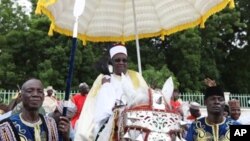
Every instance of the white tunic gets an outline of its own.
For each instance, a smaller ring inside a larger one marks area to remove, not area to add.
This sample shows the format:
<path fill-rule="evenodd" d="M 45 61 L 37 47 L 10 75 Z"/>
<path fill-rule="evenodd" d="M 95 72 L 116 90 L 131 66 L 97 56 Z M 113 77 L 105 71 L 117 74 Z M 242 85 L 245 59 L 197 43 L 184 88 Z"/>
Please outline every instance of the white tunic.
<path fill-rule="evenodd" d="M 96 127 L 95 125 L 95 129 L 94 134 L 96 135 L 105 122 L 113 113 L 112 109 L 113 109 L 116 103 L 119 103 L 126 104 L 126 100 L 124 97 L 124 92 L 122 87 L 121 78 L 120 76 L 115 75 L 111 75 L 110 82 L 110 83 L 107 82 L 102 85 L 98 94 L 96 98 L 95 111 L 94 120 Z M 130 80 L 129 76 L 126 76 L 128 80 L 132 83 L 131 78 Z"/>
<path fill-rule="evenodd" d="M 112 116 L 113 112 L 112 113 L 112 109 L 115 105 L 116 101 L 121 100 L 125 105 L 126 103 L 125 99 L 124 101 L 123 92 L 121 78 L 121 76 L 113 75 L 111 77 L 110 83 L 107 83 L 101 84 L 101 81 L 103 77 L 103 75 L 99 75 L 97 79 L 95 81 L 88 95 L 82 110 L 80 117 L 78 121 L 78 125 L 76 131 L 75 137 L 74 141 L 92 141 L 94 140 L 96 135 L 100 128 L 107 119 Z M 130 81 L 132 86 L 137 89 L 143 89 L 147 90 L 148 86 L 142 76 L 138 73 L 133 71 L 129 71 L 126 75 L 127 80 Z M 138 81 L 138 86 L 134 86 L 133 84 L 135 84 L 129 76 L 136 77 L 135 79 Z"/>

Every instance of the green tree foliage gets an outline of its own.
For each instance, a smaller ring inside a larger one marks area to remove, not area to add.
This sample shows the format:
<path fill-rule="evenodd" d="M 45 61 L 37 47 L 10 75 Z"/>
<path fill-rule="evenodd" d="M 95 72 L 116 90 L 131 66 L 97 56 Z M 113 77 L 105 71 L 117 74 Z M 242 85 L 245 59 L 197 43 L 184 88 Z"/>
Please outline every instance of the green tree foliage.
<path fill-rule="evenodd" d="M 200 79 L 200 74 L 201 62 L 200 64 L 201 58 L 201 51 L 200 47 L 201 43 L 201 39 L 199 35 L 198 30 L 194 29 L 190 29 L 190 30 L 176 34 L 170 37 L 169 47 L 166 53 L 167 61 L 170 68 L 174 73 L 178 79 L 180 83 L 180 88 L 178 88 L 182 91 L 188 92 L 193 91 L 200 90 L 201 86 Z"/>
<path fill-rule="evenodd" d="M 156 89 L 154 88 L 159 89 L 161 89 L 163 86 L 166 80 L 171 76 L 173 79 L 175 88 L 178 88 L 179 84 L 179 83 L 173 73 L 168 69 L 166 65 L 162 66 L 162 68 L 160 69 L 156 69 L 153 67 L 149 65 L 147 65 L 145 71 L 143 71 L 143 75 L 146 81 L 151 88 Z"/>
<path fill-rule="evenodd" d="M 206 28 L 201 30 L 202 44 L 201 49 L 202 47 L 202 57 L 205 59 L 202 59 L 202 70 L 204 77 L 208 76 L 216 80 L 218 84 L 223 86 L 226 90 L 234 92 L 235 87 L 231 85 L 231 82 L 239 81 L 243 82 L 245 78 L 235 77 L 236 74 L 241 72 L 241 71 L 246 69 L 246 67 L 241 65 L 241 67 L 244 67 L 245 69 L 241 69 L 240 70 L 238 66 L 237 69 L 231 67 L 239 63 L 231 60 L 238 60 L 234 54 L 238 52 L 243 53 L 241 48 L 245 41 L 246 37 L 246 29 L 247 25 L 241 17 L 241 11 L 237 10 L 239 6 L 237 4 L 235 9 L 226 9 L 219 13 L 211 17 L 209 21 L 206 24 Z M 241 87 L 236 88 L 238 92 L 243 92 Z M 245 87 L 244 89 L 250 89 Z M 247 56 L 243 56 L 247 58 Z M 237 72 L 233 71 L 236 70 Z"/>
<path fill-rule="evenodd" d="M 3 35 L 7 33 L 12 30 L 27 30 L 27 24 L 28 16 L 23 12 L 21 7 L 17 5 L 13 5 L 15 4 L 10 0 L 1 0 L 0 9 L 0 27 L 1 35 Z"/>
<path fill-rule="evenodd" d="M 248 13 L 250 6 L 248 0 L 236 1 L 236 9 L 226 9 L 210 17 L 206 23 L 204 29 L 194 28 L 177 33 L 169 36 L 163 41 L 158 38 L 140 40 L 140 49 L 143 75 L 147 81 L 152 87 L 161 88 L 163 84 L 170 75 L 174 77 L 175 87 L 180 89 L 183 92 L 195 92 L 203 90 L 204 87 L 202 82 L 205 77 L 210 77 L 216 80 L 218 84 L 223 85 L 227 91 L 250 93 L 250 87 L 248 83 L 250 74 L 250 66 L 247 60 L 249 60 L 249 45 L 250 37 L 247 36 L 250 30 L 249 22 L 250 18 Z M 33 10 L 30 17 L 26 15 L 22 12 L 20 7 L 12 8 L 13 3 L 9 0 L 1 0 L 0 11 L 0 87 L 6 89 L 12 89 L 16 88 L 16 84 L 20 84 L 30 77 L 40 77 L 46 86 L 52 85 L 57 89 L 64 89 L 66 85 L 66 80 L 68 72 L 70 51 L 72 44 L 71 38 L 55 33 L 53 37 L 49 37 L 47 33 L 50 25 L 48 18 L 43 15 L 34 15 L 34 10 L 37 0 L 32 0 Z M 72 89 L 77 89 L 78 84 L 84 81 L 91 85 L 99 73 L 94 67 L 96 62 L 105 54 L 112 43 L 94 43 L 88 42 L 86 46 L 82 46 L 82 42 L 78 41 L 75 57 L 75 61 L 72 85 Z M 135 41 L 127 42 L 129 61 L 129 68 L 138 70 L 137 63 L 137 57 Z"/>
<path fill-rule="evenodd" d="M 240 0 L 242 1 L 237 1 L 237 5 L 236 10 L 240 18 L 236 19 L 235 18 L 236 23 L 240 20 L 246 25 L 241 28 L 235 28 L 237 29 L 235 34 L 238 38 L 238 40 L 236 39 L 234 44 L 232 45 L 235 46 L 239 46 L 239 49 L 233 48 L 235 49 L 230 50 L 230 54 L 226 57 L 226 64 L 225 68 L 222 72 L 223 78 L 223 82 L 225 86 L 230 92 L 237 93 L 249 93 L 250 91 L 250 87 L 249 83 L 250 77 L 250 64 L 248 60 L 250 59 L 249 52 L 250 54 L 250 46 L 249 48 L 250 36 L 247 35 L 250 33 L 250 15 L 248 14 L 250 9 L 250 4 L 248 0 Z"/>
<path fill-rule="evenodd" d="M 18 35 L 24 34 L 18 31 L 27 31 L 28 27 L 27 20 L 28 22 L 28 16 L 22 11 L 21 7 L 17 5 L 12 5 L 14 4 L 12 1 L 8 0 L 1 0 L 0 9 L 0 39 L 0 76 L 1 80 L 0 81 L 0 85 L 2 85 L 6 88 L 11 88 L 16 87 L 17 81 L 19 76 L 15 74 L 19 69 L 17 65 L 15 64 L 15 60 L 17 60 L 19 55 L 14 55 L 11 53 L 15 52 L 15 48 L 12 48 L 9 44 L 10 40 L 9 38 L 15 39 L 13 40 L 16 41 L 21 41 L 14 38 L 13 37 L 14 34 L 20 36 Z"/>

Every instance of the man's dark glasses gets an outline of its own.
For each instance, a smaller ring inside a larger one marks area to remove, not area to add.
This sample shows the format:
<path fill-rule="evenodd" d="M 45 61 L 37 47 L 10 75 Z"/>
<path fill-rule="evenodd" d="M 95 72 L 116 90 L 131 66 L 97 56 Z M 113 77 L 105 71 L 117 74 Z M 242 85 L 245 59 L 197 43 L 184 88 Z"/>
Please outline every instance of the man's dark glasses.
<path fill-rule="evenodd" d="M 124 59 L 118 58 L 113 60 L 117 63 L 118 63 L 122 61 L 122 62 L 127 63 L 127 59 Z"/>

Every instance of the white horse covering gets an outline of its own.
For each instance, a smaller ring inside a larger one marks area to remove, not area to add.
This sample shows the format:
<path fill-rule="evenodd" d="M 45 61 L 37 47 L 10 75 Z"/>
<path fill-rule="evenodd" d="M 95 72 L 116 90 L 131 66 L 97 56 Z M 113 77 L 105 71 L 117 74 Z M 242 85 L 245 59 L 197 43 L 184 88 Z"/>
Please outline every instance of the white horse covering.
<path fill-rule="evenodd" d="M 157 141 L 161 140 L 166 141 L 173 140 L 172 135 L 176 135 L 180 128 L 181 115 L 178 113 L 173 112 L 165 101 L 161 92 L 162 91 L 149 89 L 148 93 L 149 99 L 148 103 L 138 105 L 131 107 L 127 107 L 119 108 L 114 111 L 115 113 L 109 120 L 104 129 L 99 135 L 98 140 L 102 141 L 115 140 L 126 140 L 145 141 L 143 140 L 152 141 Z M 174 139 L 175 140 L 178 138 Z"/>

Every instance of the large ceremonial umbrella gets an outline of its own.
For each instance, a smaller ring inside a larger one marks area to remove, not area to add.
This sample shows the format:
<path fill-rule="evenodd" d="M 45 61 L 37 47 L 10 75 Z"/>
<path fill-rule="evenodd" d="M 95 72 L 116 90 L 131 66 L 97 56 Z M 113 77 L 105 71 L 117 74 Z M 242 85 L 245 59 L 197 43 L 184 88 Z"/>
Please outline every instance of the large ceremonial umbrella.
<path fill-rule="evenodd" d="M 168 35 L 185 29 L 199 25 L 203 27 L 205 22 L 209 16 L 223 9 L 229 3 L 231 7 L 235 6 L 233 0 L 85 0 L 85 10 L 79 17 L 78 38 L 82 40 L 85 45 L 87 41 L 99 42 L 102 41 L 107 42 L 111 41 L 120 42 L 124 42 L 136 39 L 138 63 L 139 72 L 141 73 L 141 67 L 139 45 L 138 39 L 148 37 L 161 36 L 163 40 L 164 35 Z M 72 37 L 72 33 L 75 20 L 73 13 L 75 0 L 38 0 L 36 13 L 43 13 L 49 17 L 51 21 L 51 25 L 49 31 L 49 35 L 52 35 L 54 30 L 55 31 Z"/>
<path fill-rule="evenodd" d="M 139 45 L 138 39 L 142 38 L 159 36 L 163 37 L 179 31 L 199 25 L 203 28 L 205 22 L 209 16 L 225 8 L 229 3 L 231 7 L 235 6 L 233 0 L 39 0 L 37 4 L 36 13 L 43 13 L 48 16 L 51 21 L 49 32 L 49 35 L 53 35 L 53 31 L 55 31 L 70 36 L 74 35 L 73 38 L 73 46 L 71 50 L 69 72 L 67 80 L 66 93 L 65 100 L 68 100 L 74 61 L 74 54 L 76 47 L 76 37 L 82 40 L 85 45 L 87 41 L 100 42 L 108 42 L 112 41 L 125 43 L 124 42 L 132 40 L 136 40 L 139 73 L 141 73 L 141 67 Z"/>

